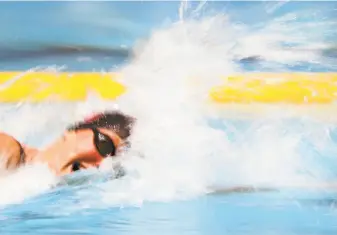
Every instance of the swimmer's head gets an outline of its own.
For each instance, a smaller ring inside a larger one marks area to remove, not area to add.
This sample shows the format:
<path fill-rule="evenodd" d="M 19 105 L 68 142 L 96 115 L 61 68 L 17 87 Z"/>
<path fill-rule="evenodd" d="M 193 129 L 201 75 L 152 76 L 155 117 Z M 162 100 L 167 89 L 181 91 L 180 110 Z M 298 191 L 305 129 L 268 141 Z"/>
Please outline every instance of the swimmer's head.
<path fill-rule="evenodd" d="M 60 175 L 71 173 L 71 172 L 92 167 L 98 167 L 105 158 L 110 157 L 115 157 L 120 149 L 126 145 L 128 145 L 127 138 L 131 135 L 132 127 L 135 121 L 134 118 L 119 112 L 103 112 L 105 113 L 96 114 L 82 121 L 68 127 L 62 138 L 49 147 L 45 152 L 45 157 L 47 154 L 47 160 L 52 168 Z"/>

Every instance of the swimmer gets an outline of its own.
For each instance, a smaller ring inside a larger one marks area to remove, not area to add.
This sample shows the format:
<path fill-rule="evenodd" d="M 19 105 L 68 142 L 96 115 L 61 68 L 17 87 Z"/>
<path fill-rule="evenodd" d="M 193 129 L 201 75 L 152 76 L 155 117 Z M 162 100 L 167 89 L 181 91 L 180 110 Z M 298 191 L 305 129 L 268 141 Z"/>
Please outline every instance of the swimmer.
<path fill-rule="evenodd" d="M 46 163 L 52 172 L 59 176 L 65 175 L 79 170 L 94 167 L 98 167 L 105 157 L 115 157 L 123 146 L 127 146 L 128 138 L 131 134 L 131 130 L 135 120 L 134 118 L 118 112 L 104 112 L 93 116 L 80 122 L 68 127 L 61 137 L 57 139 L 51 144 L 45 148 L 41 149 L 30 147 L 21 143 L 12 136 L 6 133 L 0 133 L 0 163 L 5 171 L 10 172 L 26 164 L 42 163 Z"/>

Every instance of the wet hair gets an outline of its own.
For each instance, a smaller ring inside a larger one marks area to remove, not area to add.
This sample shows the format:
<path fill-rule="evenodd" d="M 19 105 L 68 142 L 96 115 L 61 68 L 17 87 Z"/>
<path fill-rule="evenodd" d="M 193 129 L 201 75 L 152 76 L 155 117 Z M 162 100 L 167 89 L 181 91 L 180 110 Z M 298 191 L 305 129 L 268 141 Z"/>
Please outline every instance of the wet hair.
<path fill-rule="evenodd" d="M 102 128 L 109 129 L 115 132 L 120 138 L 125 140 L 126 139 L 131 135 L 132 127 L 136 119 L 132 117 L 123 113 L 116 111 L 105 111 L 107 112 L 100 113 L 87 120 L 82 121 L 68 127 L 67 130 L 70 131 L 75 131 L 80 129 L 93 128 Z"/>

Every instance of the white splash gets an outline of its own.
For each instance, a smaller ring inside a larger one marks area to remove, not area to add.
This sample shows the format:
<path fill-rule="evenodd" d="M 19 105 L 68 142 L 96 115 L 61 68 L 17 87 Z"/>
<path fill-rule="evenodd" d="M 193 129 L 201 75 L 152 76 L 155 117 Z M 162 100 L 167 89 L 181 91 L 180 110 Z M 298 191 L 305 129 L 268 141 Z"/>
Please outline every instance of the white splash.
<path fill-rule="evenodd" d="M 0 206 L 4 206 L 9 204 L 13 204 L 22 203 L 26 199 L 36 196 L 57 185 L 58 181 L 57 177 L 49 171 L 48 166 L 38 164 L 33 166 L 26 166 L 21 168 L 16 171 L 0 177 L 0 192 L 1 190 L 0 199 Z"/>
<path fill-rule="evenodd" d="M 268 28 L 253 35 L 244 35 L 241 29 L 231 24 L 227 17 L 220 15 L 204 19 L 179 22 L 168 28 L 154 32 L 148 41 L 140 43 L 135 49 L 135 59 L 121 71 L 124 75 L 122 82 L 128 86 L 128 93 L 117 101 L 123 111 L 138 118 L 132 138 L 132 149 L 123 160 L 123 164 L 129 174 L 125 178 L 100 185 L 99 190 L 95 190 L 94 196 L 101 195 L 102 205 L 140 204 L 144 201 L 151 200 L 163 201 L 186 198 L 208 192 L 210 187 L 224 187 L 240 185 L 269 186 L 303 184 L 321 177 L 319 167 L 309 161 L 303 161 L 303 157 L 298 150 L 302 139 L 314 132 L 321 135 L 328 127 L 324 125 L 312 127 L 310 121 L 303 120 L 305 128 L 294 131 L 281 120 L 292 116 L 285 114 L 282 107 L 272 109 L 278 111 L 280 118 L 264 118 L 251 121 L 249 130 L 237 134 L 240 138 L 234 142 L 229 140 L 228 133 L 212 128 L 205 119 L 208 99 L 207 94 L 208 89 L 220 82 L 220 78 L 240 70 L 232 61 L 237 58 L 252 54 L 263 54 L 265 58 L 288 64 L 320 58 L 316 53 L 299 52 L 276 55 L 281 51 L 280 43 L 286 39 L 292 40 L 295 35 L 277 34 L 272 37 L 273 31 L 267 34 Z M 99 207 L 97 200 L 93 201 L 89 192 L 82 192 L 78 194 L 88 205 Z M 233 129 L 239 128 L 235 125 L 226 124 Z M 263 48 L 258 48 L 263 43 Z M 257 40 L 251 40 L 254 36 Z"/>
<path fill-rule="evenodd" d="M 148 200 L 169 200 L 186 198 L 208 192 L 209 188 L 215 185 L 220 187 L 238 184 L 248 184 L 277 185 L 306 182 L 320 177 L 321 172 L 311 163 L 303 164 L 303 157 L 298 149 L 302 137 L 310 136 L 314 130 L 322 137 L 327 126 L 317 126 L 313 128 L 309 122 L 297 131 L 292 131 L 281 120 L 267 119 L 251 120 L 248 130 L 242 131 L 238 126 L 225 121 L 226 128 L 236 133 L 234 142 L 229 136 L 228 132 L 211 127 L 205 117 L 211 114 L 206 112 L 208 101 L 207 90 L 220 82 L 220 78 L 241 70 L 233 61 L 248 56 L 261 56 L 268 60 L 285 64 L 314 61 L 319 62 L 323 59 L 314 51 L 284 51 L 281 46 L 284 41 L 306 42 L 308 38 L 295 36 L 294 32 L 281 30 L 288 24 L 286 19 L 281 27 L 278 20 L 258 31 L 251 32 L 244 27 L 232 24 L 226 15 L 218 15 L 200 20 L 182 20 L 168 28 L 155 31 L 147 41 L 139 42 L 134 49 L 135 59 L 121 71 L 124 75 L 122 81 L 128 88 L 128 92 L 115 102 L 105 102 L 92 95 L 85 103 L 71 104 L 60 104 L 40 106 L 25 105 L 4 115 L 2 125 L 3 129 L 14 132 L 16 136 L 26 141 L 40 145 L 46 144 L 62 131 L 67 124 L 82 117 L 91 112 L 107 109 L 116 108 L 134 116 L 138 119 L 132 138 L 132 150 L 119 158 L 128 174 L 120 180 L 112 180 L 78 192 L 76 196 L 85 206 L 96 207 L 109 205 L 138 204 Z M 31 172 L 27 168 L 11 178 L 4 179 L 2 188 L 4 192 L 17 182 L 25 178 L 27 187 L 15 189 L 19 196 L 16 201 L 43 191 L 53 184 L 54 178 L 41 171 Z M 35 182 L 38 176 L 44 178 L 39 187 Z M 2 204 L 8 203 L 8 196 L 4 196 L 0 200 Z M 284 109 L 276 107 L 273 111 L 277 110 L 281 114 Z M 103 165 L 102 170 L 108 169 L 107 165 Z"/>

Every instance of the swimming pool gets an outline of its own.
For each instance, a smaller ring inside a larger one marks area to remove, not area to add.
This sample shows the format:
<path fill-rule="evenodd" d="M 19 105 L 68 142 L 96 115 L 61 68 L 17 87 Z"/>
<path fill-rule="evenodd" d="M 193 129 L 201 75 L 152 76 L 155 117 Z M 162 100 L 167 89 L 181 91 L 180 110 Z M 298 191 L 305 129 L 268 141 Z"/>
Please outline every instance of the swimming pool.
<path fill-rule="evenodd" d="M 24 169 L 12 177 L 1 179 L 0 216 L 2 234 L 106 234 L 110 233 L 123 234 L 250 234 L 333 234 L 337 233 L 336 212 L 336 190 L 298 190 L 281 187 L 285 185 L 335 181 L 337 158 L 335 104 L 325 109 L 332 118 L 324 121 L 302 112 L 297 112 L 297 107 L 278 105 L 266 105 L 264 114 L 258 117 L 237 115 L 231 110 L 222 110 L 221 114 L 202 105 L 204 91 L 217 82 L 217 75 L 237 71 L 337 71 L 335 59 L 332 55 L 336 21 L 334 16 L 337 6 L 335 2 L 269 2 L 126 2 L 85 3 L 77 2 L 51 3 L 1 3 L 0 12 L 8 24 L 0 24 L 2 32 L 7 32 L 1 41 L 4 56 L 0 56 L 1 70 L 25 70 L 41 66 L 38 68 L 65 66 L 65 71 L 121 70 L 127 75 L 124 81 L 133 92 L 112 103 L 92 98 L 83 103 L 58 104 L 1 104 L 1 129 L 12 133 L 21 140 L 41 147 L 61 133 L 63 128 L 78 115 L 93 110 L 118 106 L 139 118 L 141 125 L 136 129 L 134 150 L 124 164 L 129 174 L 124 179 L 110 180 L 97 172 L 89 172 L 89 180 L 79 183 L 85 176 L 74 176 L 74 184 L 61 184 L 41 166 Z M 256 186 L 271 186 L 281 191 L 246 193 L 208 193 L 208 187 L 226 187 L 246 184 Z M 197 75 L 201 77 L 194 85 L 186 84 L 183 77 Z M 69 45 L 80 47 L 79 51 L 65 50 Z M 139 38 L 147 38 L 146 44 L 137 44 Z M 231 17 L 230 21 L 220 13 L 228 13 Z M 139 158 L 138 151 L 145 155 L 145 159 Z M 12 12 L 19 13 L 14 18 Z"/>
<path fill-rule="evenodd" d="M 146 203 L 140 207 L 128 207 L 124 208 L 114 207 L 109 207 L 97 209 L 87 209 L 66 214 L 58 213 L 58 207 L 63 204 L 61 197 L 67 196 L 55 192 L 20 206 L 15 206 L 2 212 L 2 232 L 13 234 L 26 232 L 40 234 L 50 233 L 93 234 L 104 234 L 108 233 L 125 234 L 141 234 L 156 233 L 171 234 L 175 233 L 198 234 L 293 234 L 333 234 L 336 229 L 334 201 L 335 195 L 326 195 L 322 198 L 307 198 L 308 194 L 301 199 L 295 199 L 284 195 L 270 194 L 232 195 L 226 196 L 221 195 L 205 196 L 186 201 L 165 203 Z M 74 200 L 70 203 L 75 205 L 79 203 Z"/>

